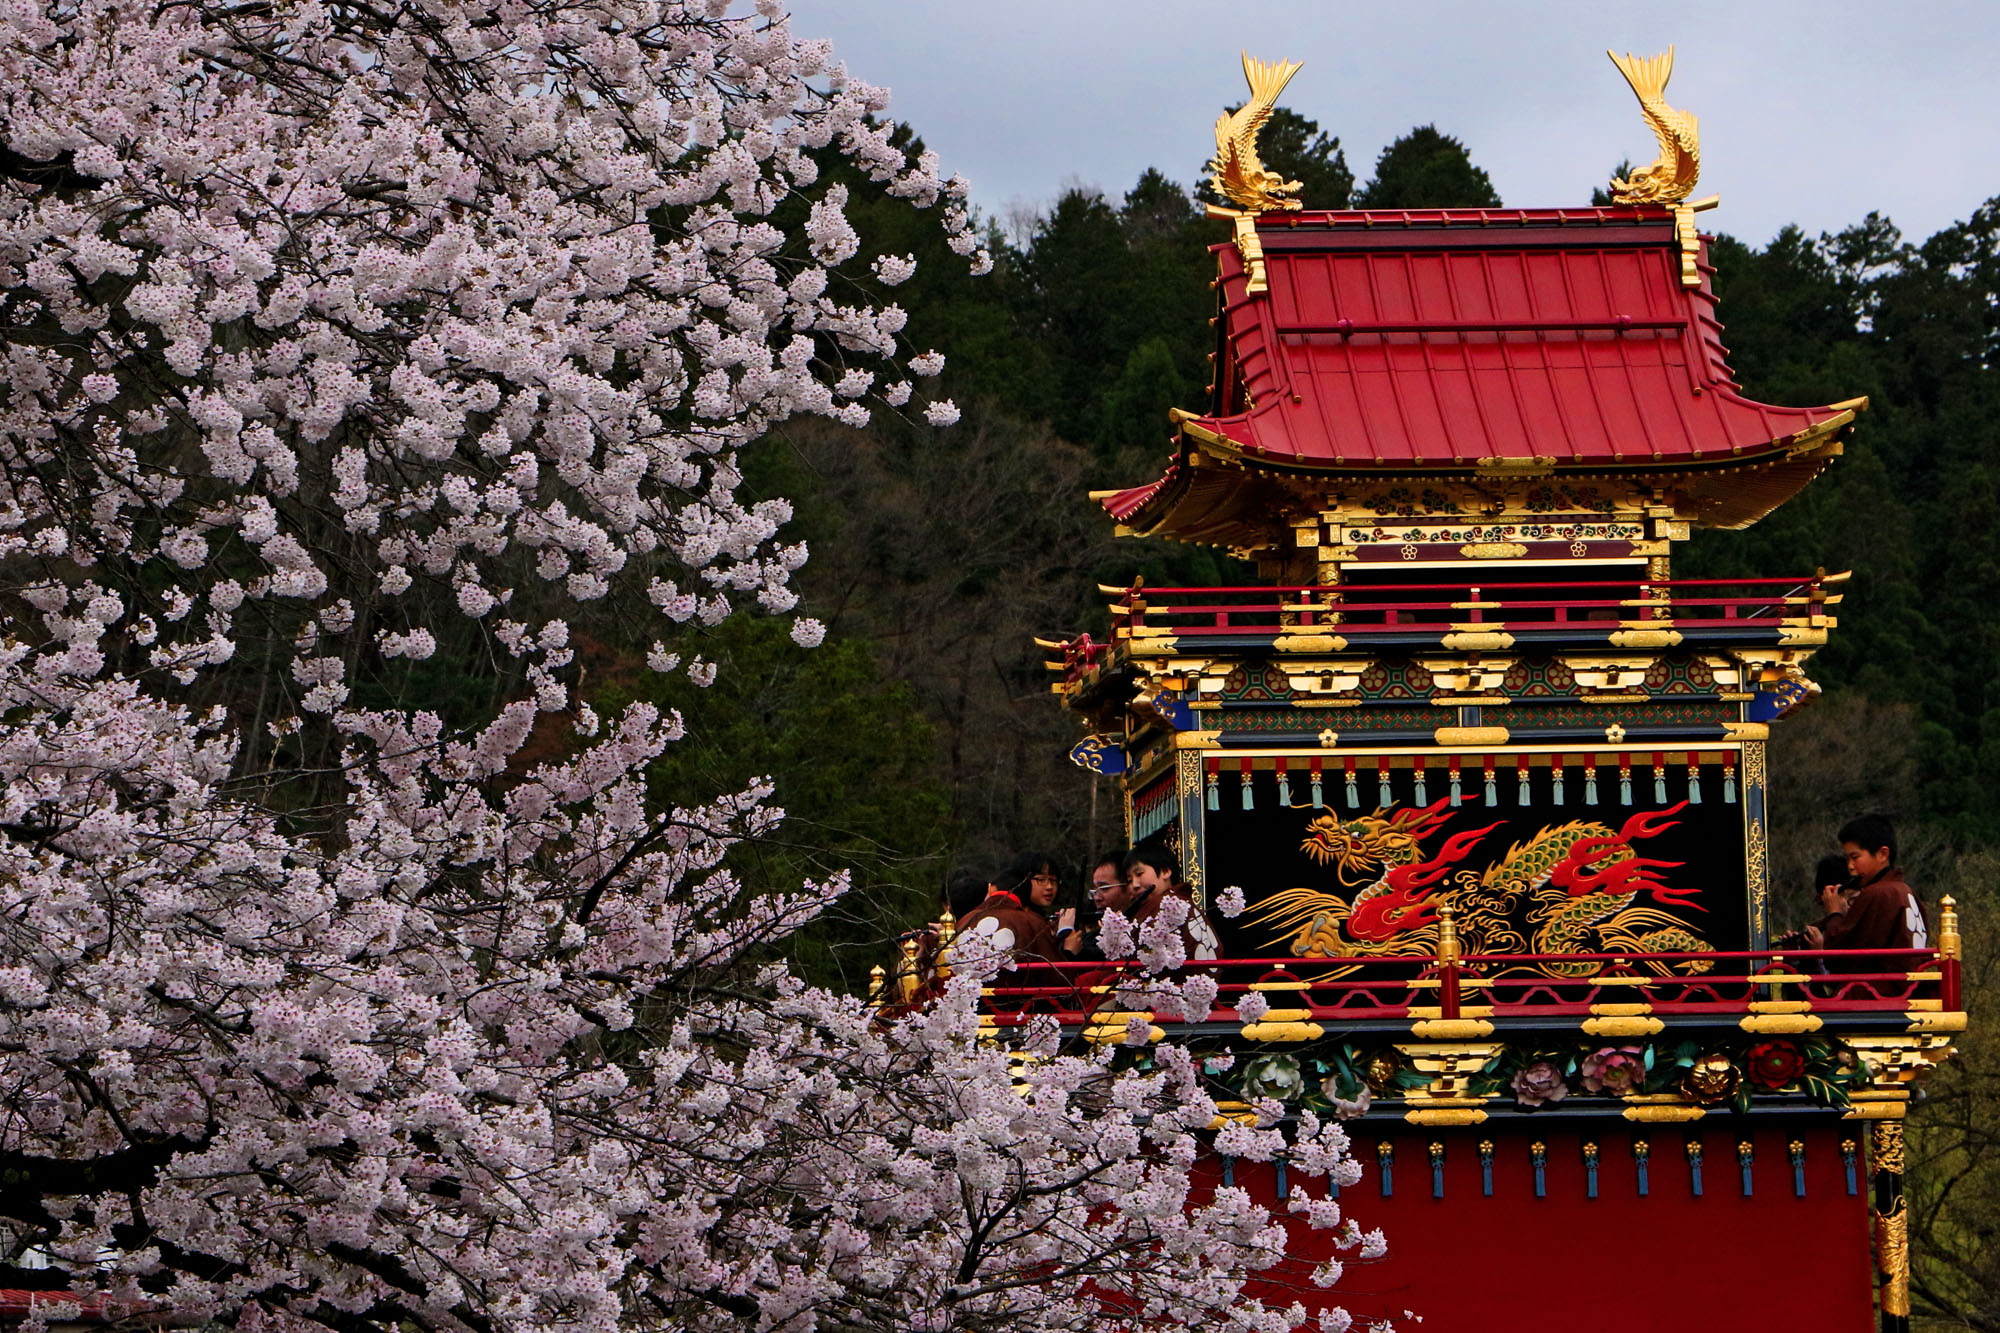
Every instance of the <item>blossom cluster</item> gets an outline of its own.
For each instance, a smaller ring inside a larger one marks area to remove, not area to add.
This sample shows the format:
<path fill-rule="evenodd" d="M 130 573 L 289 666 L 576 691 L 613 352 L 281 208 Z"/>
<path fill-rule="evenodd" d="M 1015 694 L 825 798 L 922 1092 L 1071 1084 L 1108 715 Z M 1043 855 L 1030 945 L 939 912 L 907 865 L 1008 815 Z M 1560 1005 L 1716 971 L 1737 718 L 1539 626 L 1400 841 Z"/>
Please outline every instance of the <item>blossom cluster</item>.
<path fill-rule="evenodd" d="M 168 5 L 0 0 L 0 357 L 0 1171 L 0 1237 L 162 1322 L 262 1330 L 1063 1329 L 1172 1321 L 1280 1333 L 1308 1314 L 1252 1299 L 1245 1281 L 1283 1256 L 1285 1226 L 1240 1190 L 1198 1184 L 1197 1140 L 1217 1115 L 1198 1070 L 1168 1049 L 1144 1066 L 1056 1048 L 1046 1029 L 1013 1053 L 981 1040 L 976 959 L 928 1009 L 891 1021 L 770 961 L 846 884 L 746 885 L 730 853 L 780 820 L 769 783 L 661 809 L 642 774 L 683 735 L 683 718 L 639 703 L 603 718 L 575 696 L 578 643 L 556 606 L 617 598 L 658 626 L 649 665 L 714 679 L 683 636 L 744 606 L 791 615 L 804 547 L 784 540 L 785 503 L 745 496 L 737 451 L 794 413 L 860 423 L 876 400 L 901 409 L 944 358 L 902 346 L 902 309 L 853 294 L 906 281 L 910 256 L 868 256 L 827 163 L 941 217 L 950 250 L 984 267 L 962 184 L 896 146 L 877 90 L 792 33 L 778 4 L 735 15 L 726 0 L 190 0 Z M 503 670 L 495 702 L 473 722 L 364 696 L 356 671 L 408 672 L 464 641 L 468 624 Z M 1289 1152 L 1301 1176 L 1347 1169 L 1338 1127 L 1232 1129 L 1237 1153 Z M 312 735 L 324 762 L 310 784 L 288 787 L 272 746 Z M 1185 958 L 1176 930 L 1141 941 L 1162 969 Z M 810 647 L 826 629 L 799 616 L 791 637 Z"/>

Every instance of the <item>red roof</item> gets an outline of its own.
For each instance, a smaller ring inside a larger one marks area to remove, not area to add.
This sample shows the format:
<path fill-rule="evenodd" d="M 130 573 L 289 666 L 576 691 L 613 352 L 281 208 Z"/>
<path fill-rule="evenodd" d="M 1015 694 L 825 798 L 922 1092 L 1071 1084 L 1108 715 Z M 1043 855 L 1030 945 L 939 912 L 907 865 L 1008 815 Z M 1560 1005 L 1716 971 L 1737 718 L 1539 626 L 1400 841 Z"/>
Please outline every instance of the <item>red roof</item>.
<path fill-rule="evenodd" d="M 1258 223 L 1269 291 L 1253 294 L 1244 259 L 1233 242 L 1217 247 L 1223 319 L 1217 401 L 1211 414 L 1183 419 L 1182 461 L 1191 442 L 1211 458 L 1239 460 L 1257 470 L 1405 474 L 1544 463 L 1562 472 L 1648 471 L 1789 456 L 1851 422 L 1853 404 L 1808 408 L 1772 407 L 1743 397 L 1728 369 L 1704 239 L 1695 257 L 1699 286 L 1683 286 L 1683 255 L 1672 212 L 1659 208 L 1266 214 Z M 1200 469 L 1178 465 L 1159 481 L 1105 499 L 1113 516 L 1157 530 Z"/>

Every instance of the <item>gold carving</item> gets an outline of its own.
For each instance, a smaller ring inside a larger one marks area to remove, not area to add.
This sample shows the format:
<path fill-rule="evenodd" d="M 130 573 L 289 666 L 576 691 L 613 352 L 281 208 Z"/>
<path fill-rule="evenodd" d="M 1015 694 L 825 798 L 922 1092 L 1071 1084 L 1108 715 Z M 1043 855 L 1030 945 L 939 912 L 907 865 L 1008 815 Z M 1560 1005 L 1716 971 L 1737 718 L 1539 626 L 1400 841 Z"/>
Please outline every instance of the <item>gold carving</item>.
<path fill-rule="evenodd" d="M 1673 206 L 1676 237 L 1681 256 L 1681 285 L 1686 289 L 1700 286 L 1699 255 L 1699 236 L 1694 219 L 1695 207 L 1682 202 Z"/>
<path fill-rule="evenodd" d="M 1320 1024 L 1308 1021 L 1312 1012 L 1307 1009 L 1269 1009 L 1262 1019 L 1242 1025 L 1242 1035 L 1249 1040 L 1292 1042 L 1315 1040 L 1324 1035 L 1324 1029 Z"/>
<path fill-rule="evenodd" d="M 1622 1112 L 1623 1118 L 1631 1121 L 1645 1123 L 1680 1123 L 1698 1120 L 1706 1114 L 1704 1109 L 1696 1106 L 1669 1104 L 1628 1105 Z"/>
<path fill-rule="evenodd" d="M 1470 559 L 1512 559 L 1526 555 L 1529 549 L 1526 545 L 1515 542 L 1479 542 L 1462 545 L 1459 554 Z"/>
<path fill-rule="evenodd" d="M 1253 295 L 1268 293 L 1268 274 L 1261 239 L 1257 232 L 1255 215 L 1208 203 L 1205 209 L 1206 217 L 1231 220 L 1233 239 L 1247 273 L 1246 294 Z M 1198 437 L 1213 434 L 1188 425 L 1187 430 Z"/>
<path fill-rule="evenodd" d="M 1890 1203 L 1888 1209 L 1875 1214 L 1876 1259 L 1880 1280 L 1880 1308 L 1885 1315 L 1907 1316 L 1910 1312 L 1909 1295 L 1908 1210 L 1900 1179 L 1906 1165 L 1903 1125 L 1898 1121 L 1878 1121 L 1872 1126 L 1871 1160 L 1874 1171 L 1896 1177 L 1889 1186 Z"/>
<path fill-rule="evenodd" d="M 1746 885 L 1752 917 L 1751 927 L 1754 934 L 1768 931 L 1768 902 L 1769 886 L 1767 833 L 1760 815 L 1750 819 L 1746 829 Z M 1741 747 L 1746 812 L 1760 809 L 1767 779 L 1765 746 L 1761 738 L 1745 740 Z M 1747 726 L 1760 724 L 1724 724 L 1728 726 Z"/>
<path fill-rule="evenodd" d="M 1336 635 L 1320 633 L 1293 633 L 1276 636 L 1272 645 L 1276 651 L 1299 653 L 1338 653 L 1347 647 L 1346 640 Z"/>
<path fill-rule="evenodd" d="M 1610 182 L 1613 200 L 1620 205 L 1649 204 L 1676 204 L 1687 199 L 1698 181 L 1700 168 L 1697 117 L 1666 105 L 1663 97 L 1673 69 L 1674 47 L 1662 55 L 1644 59 L 1607 52 L 1636 94 L 1644 115 L 1660 146 L 1660 155 L 1655 162 L 1623 179 L 1615 178 Z"/>
<path fill-rule="evenodd" d="M 1797 1034 L 1815 1032 L 1823 1026 L 1823 1021 L 1819 1016 L 1811 1014 L 1750 1014 L 1739 1020 L 1739 1029 L 1752 1034 Z"/>
<path fill-rule="evenodd" d="M 1881 1273 L 1880 1307 L 1883 1315 L 1907 1317 L 1910 1313 L 1909 1284 L 1910 1273 L 1907 1229 L 1908 1217 L 1906 1200 L 1899 1192 L 1890 1213 L 1877 1216 L 1878 1267 Z"/>
<path fill-rule="evenodd" d="M 1968 1016 L 1963 1010 L 1951 1012 L 1910 1012 L 1905 1015 L 1906 1023 L 1905 1031 L 1911 1033 L 1962 1032 L 1967 1030 Z"/>
<path fill-rule="evenodd" d="M 1448 1107 L 1426 1107 L 1405 1111 L 1406 1122 L 1422 1126 L 1473 1126 L 1484 1122 L 1488 1117 L 1488 1112 L 1476 1106 L 1452 1106 Z"/>
<path fill-rule="evenodd" d="M 1242 1101 L 1236 1100 L 1217 1100 L 1216 1105 L 1219 1114 L 1211 1121 L 1209 1128 L 1213 1130 L 1221 1129 L 1231 1123 L 1256 1124 L 1260 1118 L 1259 1112 Z"/>
<path fill-rule="evenodd" d="M 1303 202 L 1293 196 L 1303 187 L 1300 181 L 1285 181 L 1280 173 L 1265 169 L 1257 152 L 1257 137 L 1275 109 L 1276 100 L 1301 65 L 1297 62 L 1262 62 L 1249 57 L 1246 50 L 1241 58 L 1251 97 L 1242 107 L 1219 116 L 1215 129 L 1217 153 L 1208 165 L 1215 192 L 1239 207 L 1254 212 L 1300 209 Z"/>
<path fill-rule="evenodd" d="M 1949 959 L 1959 959 L 1963 950 L 1955 898 L 1948 895 L 1940 900 L 1940 930 L 1938 940 L 1938 950 L 1941 957 Z"/>
<path fill-rule="evenodd" d="M 1446 1040 L 1464 1040 L 1491 1035 L 1495 1029 L 1492 1023 L 1483 1019 L 1430 1019 L 1417 1021 L 1411 1025 L 1411 1033 L 1416 1037 Z"/>
<path fill-rule="evenodd" d="M 1764 723 L 1741 721 L 1724 721 L 1724 739 L 1745 742 L 1768 740 L 1770 732 L 1769 725 Z M 1746 745 L 1746 764 L 1748 758 Z"/>
<path fill-rule="evenodd" d="M 1439 931 L 1436 955 L 1441 963 L 1456 963 L 1460 957 L 1460 945 L 1456 930 L 1453 910 L 1447 903 L 1439 906 Z"/>
<path fill-rule="evenodd" d="M 1083 1028 L 1082 1035 L 1085 1040 L 1095 1045 L 1121 1044 L 1129 1040 L 1129 1020 L 1138 1019 L 1148 1022 L 1147 1041 L 1154 1043 L 1163 1040 L 1165 1033 L 1160 1027 L 1151 1024 L 1152 1014 L 1146 1011 L 1106 1012 L 1094 1016 L 1096 1022 Z"/>
<path fill-rule="evenodd" d="M 1746 783 L 1761 790 L 1766 780 L 1766 756 L 1762 745 L 1753 746 L 1746 744 L 1743 748 L 1743 762 Z"/>
<path fill-rule="evenodd" d="M 1195 750 L 1214 749 L 1220 746 L 1223 733 L 1219 731 L 1196 730 L 1173 733 L 1173 747 L 1177 750 Z"/>
<path fill-rule="evenodd" d="M 1632 1016 L 1591 1017 L 1581 1024 L 1582 1031 L 1588 1035 L 1598 1037 L 1637 1037 L 1654 1035 L 1664 1029 L 1664 1024 L 1659 1018 Z"/>
<path fill-rule="evenodd" d="M 1552 474 L 1555 468 L 1556 460 L 1554 456 L 1502 456 L 1482 458 L 1474 466 L 1481 476 L 1493 475 L 1526 478 L 1534 478 Z"/>
<path fill-rule="evenodd" d="M 1443 635 L 1439 644 L 1448 651 L 1502 651 L 1511 647 L 1515 641 L 1511 634 L 1491 631 L 1461 631 Z"/>
<path fill-rule="evenodd" d="M 1900 1123 L 1883 1122 L 1873 1126 L 1871 1138 L 1871 1157 L 1873 1168 L 1878 1171 L 1902 1174 L 1906 1166 L 1904 1132 Z"/>
<path fill-rule="evenodd" d="M 1656 648 L 1673 647 L 1682 642 L 1683 635 L 1676 630 L 1653 629 L 1621 629 L 1608 635 L 1608 641 L 1612 646 L 1620 648 Z"/>
<path fill-rule="evenodd" d="M 1434 740 L 1437 745 L 1451 747 L 1473 747 L 1505 744 L 1510 736 L 1505 727 L 1441 727 L 1434 730 Z"/>

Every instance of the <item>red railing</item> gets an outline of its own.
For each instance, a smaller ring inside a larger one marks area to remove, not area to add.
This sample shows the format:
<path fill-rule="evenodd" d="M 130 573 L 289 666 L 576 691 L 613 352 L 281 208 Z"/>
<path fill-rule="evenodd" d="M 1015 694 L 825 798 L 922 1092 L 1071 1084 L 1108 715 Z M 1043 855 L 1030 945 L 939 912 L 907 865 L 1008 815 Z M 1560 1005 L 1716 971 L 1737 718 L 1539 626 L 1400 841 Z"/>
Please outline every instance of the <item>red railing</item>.
<path fill-rule="evenodd" d="M 1924 1006 L 1956 1013 L 1960 1003 L 1958 958 L 1933 949 L 1854 952 L 1789 950 L 1651 954 L 1467 955 L 1453 962 L 1425 956 L 1343 959 L 1271 958 L 1191 961 L 1177 976 L 1214 975 L 1219 995 L 1209 1015 L 1180 1015 L 1183 1022 L 1233 1021 L 1240 998 L 1258 992 L 1271 1008 L 1333 1028 L 1345 1021 L 1477 1016 L 1499 1019 L 1588 1018 L 1606 1005 L 1642 1005 L 1656 1017 L 1733 1019 L 1776 1004 L 1804 1004 L 1818 1015 L 1899 1015 Z M 1079 1024 L 1107 1011 L 1125 1013 L 1143 1001 L 1146 981 L 1133 964 L 1027 962 L 1000 976 L 986 992 L 988 1009 L 1003 1027 L 1041 1013 Z M 1685 971 L 1695 962 L 1709 965 L 1703 973 Z"/>
<path fill-rule="evenodd" d="M 1826 607 L 1841 600 L 1824 578 L 1559 581 L 1499 584 L 1480 582 L 1171 588 L 1131 587 L 1118 592 L 1122 600 L 1112 609 L 1118 631 L 1153 631 L 1187 636 L 1276 634 L 1312 628 L 1337 629 L 1344 635 L 1478 626 L 1498 631 L 1629 620 L 1670 620 L 1679 628 L 1771 626 L 1790 621 L 1822 622 Z"/>

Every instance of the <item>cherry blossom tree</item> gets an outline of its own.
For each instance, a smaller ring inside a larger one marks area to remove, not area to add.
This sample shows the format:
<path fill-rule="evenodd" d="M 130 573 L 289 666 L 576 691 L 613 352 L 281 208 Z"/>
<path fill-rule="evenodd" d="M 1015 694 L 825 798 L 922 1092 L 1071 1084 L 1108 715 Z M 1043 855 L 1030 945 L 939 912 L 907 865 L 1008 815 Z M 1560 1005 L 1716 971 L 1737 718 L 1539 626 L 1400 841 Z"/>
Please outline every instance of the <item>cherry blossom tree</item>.
<path fill-rule="evenodd" d="M 961 184 L 897 148 L 878 117 L 887 99 L 792 33 L 779 9 L 657 0 L 0 0 L 0 778 L 0 1217 L 14 1244 L 147 1316 L 260 1329 L 1065 1329 L 1200 1319 L 1276 1331 L 1312 1317 L 1247 1295 L 1244 1281 L 1282 1257 L 1285 1229 L 1239 1189 L 1199 1189 L 1192 1164 L 1217 1111 L 1184 1053 L 1064 1052 L 1051 1025 L 1030 1027 L 1014 1049 L 981 1037 L 977 991 L 1000 961 L 967 956 L 934 1006 L 885 1022 L 864 1000 L 807 987 L 774 959 L 844 884 L 753 893 L 725 857 L 779 819 L 768 784 L 663 810 L 649 806 L 638 774 L 681 734 L 681 718 L 640 705 L 603 719 L 578 699 L 572 627 L 553 607 L 621 601 L 654 617 L 651 668 L 713 678 L 687 634 L 743 605 L 794 615 L 786 506 L 742 497 L 736 450 L 795 413 L 859 424 L 879 404 L 949 425 L 957 410 L 914 389 L 943 359 L 902 342 L 903 312 L 869 295 L 910 276 L 908 257 L 864 255 L 829 160 L 940 216 L 955 253 L 985 267 Z M 467 646 L 489 658 L 504 697 L 474 722 L 368 700 L 361 684 Z M 1341 1130 L 1307 1120 L 1282 1134 L 1268 1105 L 1261 1124 L 1222 1130 L 1226 1151 L 1352 1179 Z M 1373 1249 L 1330 1200 L 1296 1190 L 1296 1220 Z M 1207 1006 L 1213 982 L 1160 983 L 1165 1002 Z M 554 728 L 564 743 L 538 762 L 523 747 Z"/>

